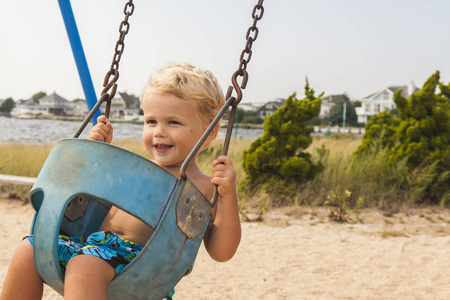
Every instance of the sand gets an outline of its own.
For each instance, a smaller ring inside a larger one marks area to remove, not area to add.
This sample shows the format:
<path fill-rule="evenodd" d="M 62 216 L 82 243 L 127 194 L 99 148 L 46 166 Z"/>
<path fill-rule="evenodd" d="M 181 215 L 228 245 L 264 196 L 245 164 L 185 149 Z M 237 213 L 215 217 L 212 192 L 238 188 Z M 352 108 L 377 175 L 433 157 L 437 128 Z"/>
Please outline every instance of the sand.
<path fill-rule="evenodd" d="M 373 299 L 450 299 L 450 211 L 438 208 L 403 209 L 401 213 L 390 215 L 374 209 L 363 211 L 360 216 L 361 222 L 340 224 L 330 221 L 327 216 L 329 210 L 322 208 L 305 208 L 271 210 L 261 222 L 244 222 L 241 244 L 234 258 L 227 263 L 218 263 L 210 260 L 202 245 L 192 274 L 181 280 L 176 289 L 175 299 Z M 2 214 L 0 220 L 2 245 L 0 259 L 0 283 L 5 276 L 12 251 L 28 231 L 33 214 L 32 208 L 18 201 L 0 198 L 0 210 Z M 47 287 L 43 299 L 61 299 L 63 298 Z"/>

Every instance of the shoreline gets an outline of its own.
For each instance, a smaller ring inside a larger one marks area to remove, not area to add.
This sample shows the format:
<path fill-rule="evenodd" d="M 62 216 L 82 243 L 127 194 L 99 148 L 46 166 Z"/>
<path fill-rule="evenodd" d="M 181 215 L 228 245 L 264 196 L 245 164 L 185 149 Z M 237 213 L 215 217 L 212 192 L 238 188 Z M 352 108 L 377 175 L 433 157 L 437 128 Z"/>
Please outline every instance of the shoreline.
<path fill-rule="evenodd" d="M 365 127 L 360 127 L 350 126 L 346 127 L 336 126 L 331 126 L 309 125 L 310 127 L 314 127 L 314 134 L 322 134 L 326 135 L 333 134 L 347 134 L 360 135 L 364 134 Z M 10 116 L 0 115 L 2 117 L 17 119 L 52 120 L 66 121 L 75 122 L 83 122 L 86 117 L 59 116 L 44 115 L 40 116 L 36 115 L 24 115 Z M 240 123 L 236 123 L 235 127 L 246 129 L 264 129 L 264 124 Z M 122 123 L 126 123 L 142 125 L 144 122 L 140 120 L 109 119 L 112 121 L 110 122 Z M 228 122 L 224 121 L 220 128 L 227 128 L 227 123 Z"/>

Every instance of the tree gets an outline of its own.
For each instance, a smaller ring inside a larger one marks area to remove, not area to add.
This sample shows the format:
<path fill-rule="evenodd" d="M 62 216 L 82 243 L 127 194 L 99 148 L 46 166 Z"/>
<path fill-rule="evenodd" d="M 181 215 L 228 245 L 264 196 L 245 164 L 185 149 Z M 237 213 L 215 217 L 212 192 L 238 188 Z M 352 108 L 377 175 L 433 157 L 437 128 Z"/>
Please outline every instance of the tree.
<path fill-rule="evenodd" d="M 397 141 L 397 131 L 400 121 L 397 117 L 386 111 L 384 111 L 371 117 L 366 125 L 365 129 L 365 133 L 360 146 L 358 148 L 354 154 L 356 155 L 360 153 L 365 152 L 371 144 L 375 141 L 380 142 L 380 146 L 384 148 L 385 147 L 392 149 L 396 145 Z"/>
<path fill-rule="evenodd" d="M 310 154 L 302 151 L 308 148 L 312 141 L 310 135 L 313 131 L 313 128 L 307 126 L 306 122 L 319 115 L 320 110 L 322 94 L 317 97 L 314 96 L 314 90 L 310 89 L 308 81 L 305 87 L 305 93 L 306 97 L 302 100 L 297 99 L 295 93 L 290 96 L 285 102 L 285 104 L 274 113 L 266 118 L 264 124 L 264 134 L 252 143 L 248 150 L 244 151 L 243 166 L 248 176 L 244 181 L 241 187 L 257 187 L 264 185 L 269 193 L 276 193 L 276 189 L 272 183 L 278 182 L 278 186 L 282 185 L 297 184 L 310 180 L 322 169 L 322 165 L 313 163 Z"/>
<path fill-rule="evenodd" d="M 344 104 L 345 106 L 345 126 L 353 126 L 357 125 L 356 107 L 360 106 L 360 102 L 351 102 L 349 98 L 346 94 L 340 94 L 338 95 L 334 95 L 330 96 L 332 100 L 332 102 L 336 104 L 331 108 L 329 114 L 324 119 L 326 123 L 332 126 L 343 126 L 344 121 L 343 116 L 344 118 Z"/>
<path fill-rule="evenodd" d="M 40 91 L 40 92 L 33 94 L 31 97 L 34 101 L 38 103 L 40 101 L 38 100 L 46 96 L 47 95 L 46 92 Z"/>
<path fill-rule="evenodd" d="M 71 102 L 76 103 L 77 102 L 84 101 L 85 103 L 86 100 L 82 98 L 76 98 L 72 100 L 71 101 Z"/>
<path fill-rule="evenodd" d="M 440 75 L 437 70 L 424 84 L 422 89 L 412 95 L 407 99 L 401 95 L 402 90 L 395 91 L 394 100 L 398 110 L 398 118 L 386 112 L 373 116 L 366 126 L 366 132 L 361 145 L 356 154 L 364 151 L 370 143 L 381 140 L 382 146 L 390 149 L 390 154 L 387 159 L 391 166 L 391 173 L 396 172 L 396 165 L 405 163 L 407 171 L 403 177 L 407 177 L 401 184 L 410 190 L 410 194 L 414 194 L 415 201 L 427 199 L 436 202 L 444 203 L 450 199 L 450 94 L 450 86 L 439 82 Z M 442 92 L 435 93 L 438 86 Z"/>
<path fill-rule="evenodd" d="M 5 113 L 9 114 L 15 106 L 15 103 L 13 99 L 11 98 L 7 98 L 2 104 L 0 107 L 0 111 Z"/>
<path fill-rule="evenodd" d="M 450 178 L 450 84 L 447 86 L 439 82 L 440 75 L 438 70 L 425 82 L 421 90 L 412 95 L 407 99 L 401 96 L 401 91 L 397 91 L 394 95 L 394 100 L 399 111 L 400 122 L 397 134 L 399 142 L 393 150 L 390 159 L 394 162 L 406 158 L 411 172 L 422 172 L 426 171 L 426 180 L 423 181 L 425 186 L 423 190 L 426 197 L 436 202 L 440 201 L 443 202 L 450 200 L 450 187 L 449 189 Z M 439 85 L 441 93 L 437 94 L 436 89 Z"/>
<path fill-rule="evenodd" d="M 410 167 L 416 167 L 420 165 L 425 161 L 432 163 L 450 156 L 450 94 L 447 86 L 439 83 L 440 74 L 437 70 L 425 83 L 422 89 L 414 94 L 408 100 L 401 95 L 401 90 L 394 93 L 394 101 L 398 108 L 401 121 L 397 133 L 399 141 L 398 145 L 393 150 L 392 159 L 395 160 L 407 156 Z M 441 94 L 436 94 L 436 88 L 441 85 Z"/>

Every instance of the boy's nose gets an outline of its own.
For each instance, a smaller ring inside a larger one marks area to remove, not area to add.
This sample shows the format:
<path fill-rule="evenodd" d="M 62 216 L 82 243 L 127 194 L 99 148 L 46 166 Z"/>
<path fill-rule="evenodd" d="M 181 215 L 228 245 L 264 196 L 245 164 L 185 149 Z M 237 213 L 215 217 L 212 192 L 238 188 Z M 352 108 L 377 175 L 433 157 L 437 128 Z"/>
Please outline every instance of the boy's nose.
<path fill-rule="evenodd" d="M 157 127 L 156 125 L 154 132 L 154 136 L 159 137 L 164 136 L 166 135 L 165 130 L 163 127 L 164 126 L 159 125 Z"/>

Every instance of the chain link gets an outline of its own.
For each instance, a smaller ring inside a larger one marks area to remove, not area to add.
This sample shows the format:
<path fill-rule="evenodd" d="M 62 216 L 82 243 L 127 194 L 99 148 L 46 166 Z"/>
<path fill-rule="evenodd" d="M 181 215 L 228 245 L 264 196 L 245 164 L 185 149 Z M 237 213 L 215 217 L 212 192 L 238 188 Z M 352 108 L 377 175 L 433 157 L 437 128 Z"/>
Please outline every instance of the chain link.
<path fill-rule="evenodd" d="M 104 88 L 101 94 L 102 95 L 106 94 L 112 87 L 111 93 L 110 91 L 109 96 L 106 100 L 109 104 L 110 100 L 114 97 L 116 90 L 116 83 L 118 79 L 119 75 L 118 68 L 119 70 L 119 63 L 124 50 L 125 45 L 124 43 L 125 35 L 128 33 L 130 26 L 128 22 L 128 18 L 133 14 L 134 10 L 134 5 L 131 0 L 126 3 L 123 11 L 125 15 L 124 19 L 121 23 L 119 29 L 120 36 L 115 46 L 115 50 L 111 66 L 105 77 L 103 85 Z M 107 110 L 106 115 L 109 115 L 109 106 L 108 104 Z"/>
<path fill-rule="evenodd" d="M 257 39 L 259 31 L 257 27 L 257 22 L 262 18 L 264 13 L 263 0 L 259 0 L 258 3 L 254 7 L 252 12 L 253 24 L 248 29 L 246 35 L 246 44 L 243 51 L 241 52 L 239 66 L 238 70 L 232 75 L 232 82 L 233 86 L 230 86 L 227 92 L 227 99 L 230 97 L 234 87 L 236 91 L 237 95 L 236 99 L 232 105 L 232 106 L 236 106 L 241 101 L 242 97 L 242 90 L 240 89 L 245 89 L 248 79 L 248 74 L 246 68 L 251 59 L 252 55 L 252 49 L 253 42 Z M 243 77 L 240 86 L 237 81 L 238 77 Z"/>

